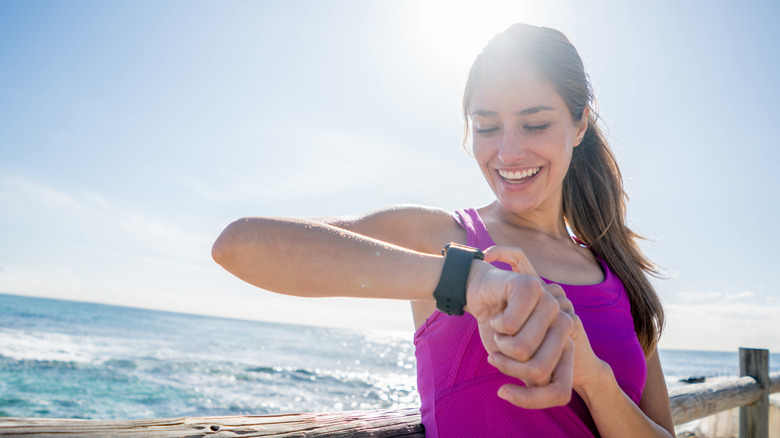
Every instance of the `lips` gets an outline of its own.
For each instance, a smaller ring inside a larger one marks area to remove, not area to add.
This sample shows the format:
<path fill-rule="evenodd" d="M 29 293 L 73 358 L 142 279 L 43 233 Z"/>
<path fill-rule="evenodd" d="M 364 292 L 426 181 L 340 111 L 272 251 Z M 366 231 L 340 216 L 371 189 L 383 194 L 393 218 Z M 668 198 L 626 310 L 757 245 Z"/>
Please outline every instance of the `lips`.
<path fill-rule="evenodd" d="M 508 170 L 498 169 L 498 173 L 501 178 L 508 183 L 517 184 L 523 183 L 527 181 L 537 174 L 541 169 L 541 167 L 537 167 L 533 168 L 530 168 L 518 170 Z"/>

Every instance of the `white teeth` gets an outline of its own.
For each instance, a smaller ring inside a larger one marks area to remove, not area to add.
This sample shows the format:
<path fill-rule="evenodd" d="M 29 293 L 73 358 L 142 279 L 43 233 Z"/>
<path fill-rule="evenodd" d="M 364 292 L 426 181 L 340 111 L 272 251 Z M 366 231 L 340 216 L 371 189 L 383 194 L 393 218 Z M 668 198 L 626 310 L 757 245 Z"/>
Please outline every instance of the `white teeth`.
<path fill-rule="evenodd" d="M 534 175 L 540 171 L 540 167 L 536 167 L 538 168 L 526 169 L 518 171 L 508 171 L 499 169 L 498 172 L 501 177 L 505 179 L 512 180 L 521 180 L 529 177 Z"/>

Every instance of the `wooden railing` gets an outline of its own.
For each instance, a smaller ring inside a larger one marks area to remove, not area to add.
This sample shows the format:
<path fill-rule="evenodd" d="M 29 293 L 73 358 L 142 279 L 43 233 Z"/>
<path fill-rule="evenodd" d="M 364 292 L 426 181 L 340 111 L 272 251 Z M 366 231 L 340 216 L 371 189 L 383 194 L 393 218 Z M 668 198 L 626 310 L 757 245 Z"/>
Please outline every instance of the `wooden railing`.
<path fill-rule="evenodd" d="M 0 436 L 53 437 L 210 437 L 263 437 L 286 438 L 300 437 L 332 438 L 336 437 L 385 438 L 397 437 L 424 438 L 424 431 L 417 408 L 397 410 L 361 411 L 333 413 L 310 413 L 282 415 L 178 418 L 138 420 L 87 420 L 28 418 L 0 418 Z M 768 394 L 780 391 L 780 373 L 769 374 L 768 350 L 740 349 L 740 373 L 743 377 L 709 383 L 701 383 L 674 388 L 669 392 L 675 426 L 740 406 L 740 438 L 768 438 Z"/>
<path fill-rule="evenodd" d="M 780 373 L 769 374 L 769 350 L 739 348 L 740 377 L 735 379 L 689 385 L 670 389 L 670 401 L 675 426 L 739 407 L 739 438 L 767 438 L 769 434 L 769 394 L 780 392 Z"/>
<path fill-rule="evenodd" d="M 310 413 L 278 415 L 214 417 L 197 417 L 139 420 L 82 420 L 27 418 L 0 418 L 0 436 L 41 437 L 117 437 L 162 438 L 185 437 L 190 438 L 225 437 L 322 438 L 353 437 L 366 438 L 388 438 L 393 437 L 424 438 L 424 429 L 420 422 L 419 410 L 415 408 L 400 410 L 339 412 L 335 413 Z"/>

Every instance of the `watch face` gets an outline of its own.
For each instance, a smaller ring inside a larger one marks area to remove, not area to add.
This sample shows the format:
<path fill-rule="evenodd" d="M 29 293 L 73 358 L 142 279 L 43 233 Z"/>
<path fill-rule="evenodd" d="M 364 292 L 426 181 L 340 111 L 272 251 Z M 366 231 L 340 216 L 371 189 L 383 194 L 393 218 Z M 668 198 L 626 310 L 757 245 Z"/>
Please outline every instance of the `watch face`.
<path fill-rule="evenodd" d="M 480 260 L 484 260 L 484 256 L 483 252 L 479 249 L 473 247 L 452 242 L 445 245 L 442 251 L 442 255 L 446 256 L 447 252 L 450 248 L 473 253 L 473 257 Z"/>

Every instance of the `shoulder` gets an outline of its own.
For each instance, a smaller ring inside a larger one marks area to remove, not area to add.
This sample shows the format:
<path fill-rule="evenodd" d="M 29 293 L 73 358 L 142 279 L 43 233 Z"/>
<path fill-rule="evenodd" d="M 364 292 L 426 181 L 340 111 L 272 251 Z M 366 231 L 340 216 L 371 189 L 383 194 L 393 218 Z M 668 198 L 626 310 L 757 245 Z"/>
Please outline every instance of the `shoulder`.
<path fill-rule="evenodd" d="M 333 218 L 322 218 L 323 221 L 340 228 L 400 246 L 426 253 L 438 253 L 445 244 L 453 241 L 465 243 L 465 233 L 455 220 L 451 212 L 439 208 L 407 204 L 401 204 L 375 210 L 360 216 Z"/>

